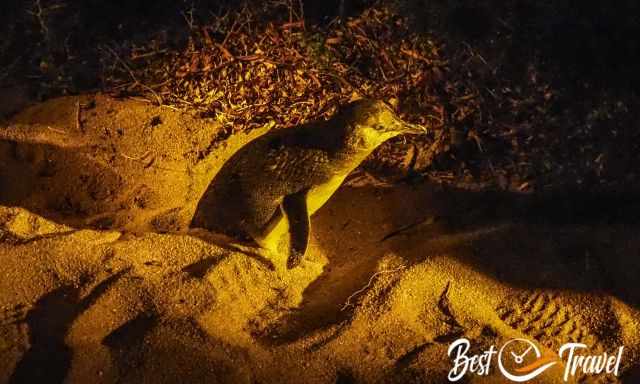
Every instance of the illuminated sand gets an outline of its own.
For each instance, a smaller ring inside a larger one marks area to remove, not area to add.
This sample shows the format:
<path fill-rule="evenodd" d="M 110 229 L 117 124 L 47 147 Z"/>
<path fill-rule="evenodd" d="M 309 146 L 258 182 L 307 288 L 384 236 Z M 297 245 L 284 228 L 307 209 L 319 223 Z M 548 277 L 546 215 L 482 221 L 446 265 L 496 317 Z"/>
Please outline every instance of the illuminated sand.
<path fill-rule="evenodd" d="M 16 381 L 81 382 L 217 382 L 230 383 L 277 382 L 340 383 L 363 382 L 444 382 L 452 364 L 446 352 L 450 342 L 465 336 L 480 351 L 517 337 L 534 338 L 551 351 L 572 340 L 588 344 L 594 353 L 626 346 L 621 371 L 630 380 L 637 375 L 640 349 L 640 290 L 636 281 L 640 267 L 637 228 L 576 226 L 547 226 L 510 220 L 509 207 L 498 213 L 480 196 L 471 192 L 443 190 L 431 185 L 375 186 L 365 180 L 351 179 L 312 219 L 313 236 L 309 254 L 300 267 L 291 271 L 267 269 L 263 263 L 183 233 L 200 195 L 225 159 L 252 136 L 232 136 L 225 145 L 211 146 L 219 126 L 165 109 L 158 109 L 139 102 L 82 97 L 79 124 L 76 98 L 54 100 L 29 110 L 13 119 L 35 139 L 0 143 L 0 382 Z M 538 382 L 559 382 L 564 367 L 556 366 L 537 378 Z M 467 376 L 472 382 L 506 382 L 495 368 L 488 377 Z"/>

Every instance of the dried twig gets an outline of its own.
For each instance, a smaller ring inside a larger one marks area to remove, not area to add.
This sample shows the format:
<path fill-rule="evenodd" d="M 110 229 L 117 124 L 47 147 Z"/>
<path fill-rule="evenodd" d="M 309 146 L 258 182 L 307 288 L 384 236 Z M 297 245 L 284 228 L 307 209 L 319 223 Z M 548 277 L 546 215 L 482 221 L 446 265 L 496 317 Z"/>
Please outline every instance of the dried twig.
<path fill-rule="evenodd" d="M 76 126 L 76 131 L 81 132 L 83 132 L 81 121 L 81 115 L 80 117 L 81 109 L 80 102 L 78 99 L 76 102 L 76 120 L 75 118 Z"/>
<path fill-rule="evenodd" d="M 341 311 L 347 310 L 346 309 L 351 306 L 355 306 L 351 302 L 351 300 L 365 291 L 370 288 L 375 278 L 380 275 L 384 274 L 388 274 L 398 272 L 401 270 L 405 269 L 405 266 L 401 266 L 392 270 L 385 270 L 379 271 L 373 274 L 366 285 L 349 296 L 341 309 Z"/>
<path fill-rule="evenodd" d="M 103 46 L 115 57 L 118 62 L 120 62 L 127 72 L 128 72 L 135 84 L 140 86 L 151 92 L 156 98 L 158 105 L 162 105 L 162 99 L 153 89 L 146 85 L 140 82 L 137 78 L 133 70 L 129 66 L 112 48 L 107 45 Z"/>
<path fill-rule="evenodd" d="M 150 152 L 148 149 L 147 151 L 142 154 L 143 155 L 132 157 L 134 156 L 129 156 L 123 153 L 119 154 L 124 158 L 130 160 L 137 161 L 141 160 L 147 157 L 150 153 Z"/>
<path fill-rule="evenodd" d="M 432 216 L 429 216 L 417 222 L 405 225 L 397 229 L 392 231 L 383 237 L 379 242 L 383 242 L 389 239 L 402 234 L 410 230 L 421 226 L 433 224 L 436 220 L 436 217 Z"/>
<path fill-rule="evenodd" d="M 47 126 L 47 129 L 53 132 L 60 134 L 66 135 L 68 133 L 63 130 L 57 129 L 50 126 Z"/>

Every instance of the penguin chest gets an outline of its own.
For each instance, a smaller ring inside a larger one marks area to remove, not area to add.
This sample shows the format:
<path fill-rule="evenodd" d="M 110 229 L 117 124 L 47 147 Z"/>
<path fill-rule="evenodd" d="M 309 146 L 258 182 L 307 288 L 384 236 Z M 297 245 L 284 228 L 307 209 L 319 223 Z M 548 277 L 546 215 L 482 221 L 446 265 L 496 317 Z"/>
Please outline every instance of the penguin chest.
<path fill-rule="evenodd" d="M 340 176 L 335 176 L 331 178 L 325 183 L 312 187 L 309 191 L 307 195 L 307 204 L 308 210 L 310 215 L 314 213 L 328 201 L 329 199 L 342 184 L 347 175 L 342 175 Z"/>

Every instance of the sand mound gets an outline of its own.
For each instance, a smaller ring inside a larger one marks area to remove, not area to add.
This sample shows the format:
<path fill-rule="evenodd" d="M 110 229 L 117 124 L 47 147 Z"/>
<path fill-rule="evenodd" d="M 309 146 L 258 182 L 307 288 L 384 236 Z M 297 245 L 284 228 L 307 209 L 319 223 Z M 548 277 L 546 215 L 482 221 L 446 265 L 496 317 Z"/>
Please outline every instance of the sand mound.
<path fill-rule="evenodd" d="M 546 225 L 513 218 L 509 200 L 483 204 L 484 195 L 426 184 L 383 186 L 355 182 L 343 187 L 312 219 L 313 236 L 309 257 L 294 271 L 271 270 L 259 261 L 186 234 L 184 230 L 204 189 L 227 157 L 254 135 L 233 135 L 225 143 L 215 143 L 218 124 L 134 101 L 120 101 L 101 96 L 56 99 L 26 110 L 0 130 L 0 226 L 0 382 L 218 382 L 222 383 L 287 382 L 331 383 L 380 382 L 445 382 L 452 363 L 446 352 L 451 342 L 464 336 L 479 351 L 517 337 L 535 339 L 544 350 L 555 351 L 566 342 L 585 342 L 593 353 L 625 347 L 619 380 L 637 376 L 640 350 L 640 291 L 635 280 L 639 270 L 637 229 L 618 225 Z M 535 379 L 539 382 L 558 382 L 564 368 L 560 363 Z M 473 382 L 505 382 L 495 369 L 488 377 L 467 376 Z"/>

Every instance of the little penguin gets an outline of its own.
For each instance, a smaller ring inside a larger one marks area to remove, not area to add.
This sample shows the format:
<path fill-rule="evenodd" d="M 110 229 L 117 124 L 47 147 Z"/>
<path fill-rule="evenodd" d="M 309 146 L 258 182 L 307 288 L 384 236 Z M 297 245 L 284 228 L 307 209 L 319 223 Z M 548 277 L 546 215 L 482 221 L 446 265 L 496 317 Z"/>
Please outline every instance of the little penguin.
<path fill-rule="evenodd" d="M 389 139 L 402 134 L 424 134 L 426 128 L 402 121 L 384 101 L 363 99 L 348 104 L 329 120 L 313 122 L 290 128 L 271 131 L 251 141 L 240 149 L 226 162 L 205 191 L 198 204 L 190 225 L 191 229 L 203 229 L 257 245 L 257 249 L 276 253 L 282 236 L 289 233 L 289 246 L 286 265 L 289 270 L 298 266 L 306 253 L 310 234 L 310 216 L 323 206 L 351 172 L 375 149 Z"/>

